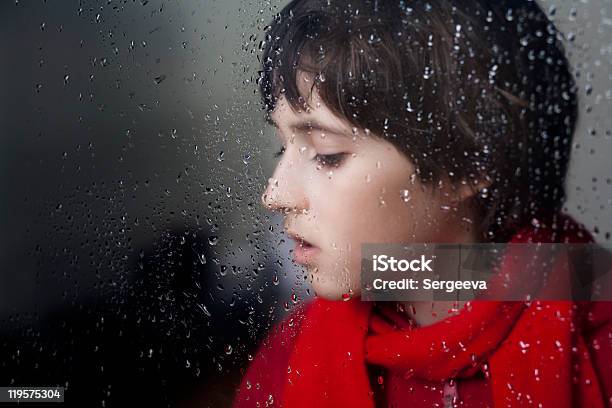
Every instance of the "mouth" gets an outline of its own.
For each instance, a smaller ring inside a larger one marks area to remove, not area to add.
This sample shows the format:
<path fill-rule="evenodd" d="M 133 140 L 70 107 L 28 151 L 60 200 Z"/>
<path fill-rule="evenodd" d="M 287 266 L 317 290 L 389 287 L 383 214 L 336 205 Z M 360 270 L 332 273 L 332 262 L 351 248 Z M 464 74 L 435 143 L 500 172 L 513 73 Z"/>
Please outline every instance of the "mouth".
<path fill-rule="evenodd" d="M 320 251 L 318 247 L 307 241 L 299 235 L 294 233 L 288 233 L 290 238 L 295 241 L 295 246 L 293 250 L 293 261 L 299 264 L 308 265 L 312 263 L 313 259 Z"/>

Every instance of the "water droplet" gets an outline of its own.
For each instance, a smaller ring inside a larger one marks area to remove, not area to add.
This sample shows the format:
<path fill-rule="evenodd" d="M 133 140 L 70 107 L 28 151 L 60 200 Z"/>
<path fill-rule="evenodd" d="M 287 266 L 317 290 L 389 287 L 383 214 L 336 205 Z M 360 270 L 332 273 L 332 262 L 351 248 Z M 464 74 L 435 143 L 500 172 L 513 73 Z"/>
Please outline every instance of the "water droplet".
<path fill-rule="evenodd" d="M 212 315 L 204 304 L 198 303 L 196 304 L 202 313 L 203 313 L 208 317 L 212 317 Z"/>
<path fill-rule="evenodd" d="M 368 43 L 374 45 L 379 43 L 382 42 L 382 41 L 381 37 L 372 32 L 368 38 Z"/>
<path fill-rule="evenodd" d="M 400 193 L 400 195 L 402 199 L 402 201 L 406 203 L 410 201 L 411 199 L 411 194 L 409 190 L 401 190 Z"/>

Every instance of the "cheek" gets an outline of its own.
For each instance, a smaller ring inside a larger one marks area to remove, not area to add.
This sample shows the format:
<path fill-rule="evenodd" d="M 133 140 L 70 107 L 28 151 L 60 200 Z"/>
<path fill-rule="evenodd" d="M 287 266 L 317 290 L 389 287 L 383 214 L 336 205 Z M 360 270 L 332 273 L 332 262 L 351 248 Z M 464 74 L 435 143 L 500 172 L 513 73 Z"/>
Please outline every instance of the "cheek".
<path fill-rule="evenodd" d="M 321 198 L 318 208 L 318 222 L 322 235 L 330 248 L 336 247 L 335 251 L 340 255 L 348 250 L 359 255 L 361 243 L 426 242 L 434 239 L 437 222 L 435 215 L 440 204 L 432 195 L 423 190 L 420 184 L 410 182 L 410 167 L 403 165 L 371 173 L 370 181 L 366 182 L 367 172 L 354 170 L 336 174 L 321 185 Z"/>
<path fill-rule="evenodd" d="M 319 260 L 319 272 L 314 276 L 317 293 L 333 289 L 340 292 L 357 291 L 359 287 L 361 268 L 361 244 L 371 242 L 391 242 L 406 241 L 411 229 L 412 219 L 406 205 L 401 199 L 398 188 L 397 195 L 390 192 L 397 186 L 386 184 L 387 193 L 381 193 L 382 184 L 373 180 L 369 182 L 356 182 L 356 176 L 353 172 L 350 181 L 338 174 L 336 179 L 328 180 L 326 192 L 318 207 L 317 220 L 320 235 L 324 240 L 325 244 Z"/>

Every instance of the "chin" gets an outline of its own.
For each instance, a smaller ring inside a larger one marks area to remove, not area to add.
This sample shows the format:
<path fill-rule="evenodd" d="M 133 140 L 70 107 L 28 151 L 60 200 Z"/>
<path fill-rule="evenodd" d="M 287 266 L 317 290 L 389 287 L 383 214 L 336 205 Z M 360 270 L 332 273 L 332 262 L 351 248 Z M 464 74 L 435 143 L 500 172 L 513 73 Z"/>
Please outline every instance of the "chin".
<path fill-rule="evenodd" d="M 312 275 L 312 281 L 311 285 L 316 295 L 321 298 L 328 300 L 347 300 L 347 296 L 350 292 L 350 297 L 353 298 L 359 295 L 360 291 L 359 282 L 355 285 L 343 284 L 337 281 L 331 281 L 316 275 Z"/>

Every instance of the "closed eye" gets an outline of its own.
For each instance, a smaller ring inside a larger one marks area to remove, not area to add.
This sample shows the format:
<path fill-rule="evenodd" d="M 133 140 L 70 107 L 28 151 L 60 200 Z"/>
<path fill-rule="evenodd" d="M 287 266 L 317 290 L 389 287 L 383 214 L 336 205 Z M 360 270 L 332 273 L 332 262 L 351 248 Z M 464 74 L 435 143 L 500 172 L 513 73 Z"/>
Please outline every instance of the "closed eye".
<path fill-rule="evenodd" d="M 315 161 L 319 164 L 324 167 L 339 167 L 342 163 L 347 153 L 339 153 L 335 154 L 324 155 L 318 154 L 315 157 Z"/>
<path fill-rule="evenodd" d="M 337 153 L 335 154 L 326 154 L 328 155 L 319 154 L 315 155 L 314 160 L 316 162 L 320 165 L 324 167 L 338 167 L 341 165 L 347 154 L 348 153 Z M 280 150 L 274 153 L 274 158 L 278 158 L 284 154 L 287 149 L 283 146 Z"/>

